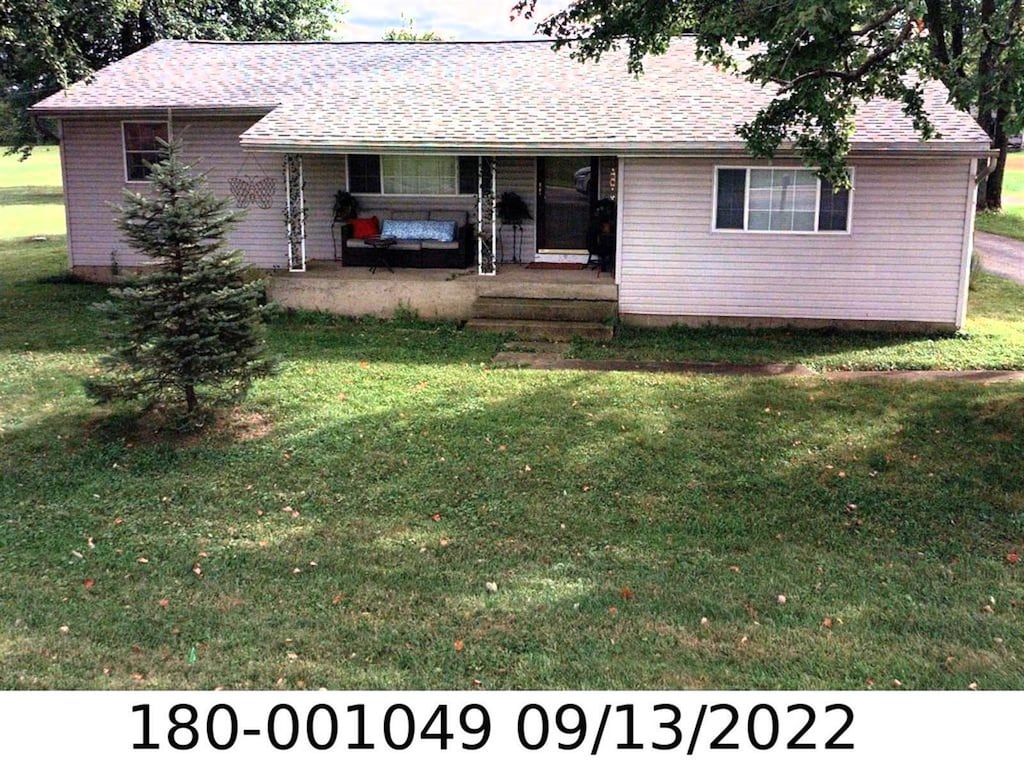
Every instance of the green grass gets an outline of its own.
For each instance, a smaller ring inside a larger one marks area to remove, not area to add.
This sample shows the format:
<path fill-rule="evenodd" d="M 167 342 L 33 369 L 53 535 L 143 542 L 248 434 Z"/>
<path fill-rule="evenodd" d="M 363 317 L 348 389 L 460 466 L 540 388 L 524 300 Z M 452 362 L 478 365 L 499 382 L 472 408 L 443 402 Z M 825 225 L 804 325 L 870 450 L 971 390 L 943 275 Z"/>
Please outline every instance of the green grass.
<path fill-rule="evenodd" d="M 63 234 L 66 230 L 61 183 L 60 156 L 58 147 L 52 146 L 36 147 L 28 160 L 22 162 L 19 155 L 0 154 L 0 239 Z"/>
<path fill-rule="evenodd" d="M 1010 206 L 1004 205 L 1003 210 L 998 212 L 990 211 L 978 212 L 976 219 L 976 229 L 981 231 L 1012 238 L 1024 241 L 1024 205 L 1018 206 Z"/>
<path fill-rule="evenodd" d="M 982 212 L 978 214 L 976 224 L 978 230 L 1017 239 L 1024 240 L 1024 153 L 1018 152 L 1008 155 L 1003 187 L 1003 209 L 999 212 Z"/>
<path fill-rule="evenodd" d="M 1024 369 L 1024 287 L 986 273 L 977 273 L 969 297 L 969 318 L 962 332 L 953 334 L 905 334 L 777 329 L 759 330 L 673 327 L 665 329 L 621 328 L 611 342 L 578 341 L 571 349 L 574 356 L 586 358 L 727 362 L 748 364 L 781 362 L 803 364 L 815 370 L 853 369 L 867 370 L 914 369 Z"/>
<path fill-rule="evenodd" d="M 87 307 L 103 290 L 54 279 L 65 260 L 59 243 L 0 243 L 0 688 L 642 688 L 888 688 L 897 677 L 906 688 L 1024 688 L 1024 565 L 1006 557 L 1024 549 L 1024 400 L 1020 386 L 771 379 L 505 370 L 488 365 L 501 340 L 442 326 L 347 321 L 315 315 L 285 316 L 272 327 L 271 345 L 285 359 L 280 377 L 258 384 L 247 404 L 202 437 L 172 437 L 122 411 L 95 408 L 83 398 L 80 382 L 104 347 Z M 992 320 L 1020 321 L 1012 289 L 994 281 L 986 288 Z"/>

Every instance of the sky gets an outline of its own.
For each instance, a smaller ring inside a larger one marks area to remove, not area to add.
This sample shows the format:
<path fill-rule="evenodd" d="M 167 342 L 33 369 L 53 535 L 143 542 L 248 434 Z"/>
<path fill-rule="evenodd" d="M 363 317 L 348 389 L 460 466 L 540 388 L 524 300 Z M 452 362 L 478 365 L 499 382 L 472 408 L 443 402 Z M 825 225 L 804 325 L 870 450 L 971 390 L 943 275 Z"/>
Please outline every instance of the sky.
<path fill-rule="evenodd" d="M 514 39 L 532 39 L 535 22 L 519 18 L 514 21 L 509 20 L 515 0 L 344 0 L 349 11 L 343 15 L 338 33 L 339 39 L 347 41 L 364 41 L 381 40 L 386 30 L 403 26 L 402 15 L 414 20 L 414 30 L 420 32 L 433 31 L 446 40 L 468 41 Z M 567 6 L 569 0 L 538 0 L 536 19 Z"/>

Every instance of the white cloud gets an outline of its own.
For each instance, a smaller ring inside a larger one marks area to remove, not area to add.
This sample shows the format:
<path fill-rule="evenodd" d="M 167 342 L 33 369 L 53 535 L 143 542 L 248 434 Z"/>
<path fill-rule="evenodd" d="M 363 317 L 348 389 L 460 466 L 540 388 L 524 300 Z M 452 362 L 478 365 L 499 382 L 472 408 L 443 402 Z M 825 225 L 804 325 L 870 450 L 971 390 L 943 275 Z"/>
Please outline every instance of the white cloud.
<path fill-rule="evenodd" d="M 348 12 L 341 17 L 340 38 L 349 41 L 382 39 L 386 29 L 402 27 L 402 15 L 415 21 L 415 30 L 422 32 L 433 31 L 448 40 L 532 39 L 536 22 L 518 18 L 510 21 L 515 0 L 445 0 L 441 2 L 426 0 L 347 0 Z M 569 0 L 560 3 L 553 0 L 538 0 L 535 18 L 539 19 L 566 6 Z"/>

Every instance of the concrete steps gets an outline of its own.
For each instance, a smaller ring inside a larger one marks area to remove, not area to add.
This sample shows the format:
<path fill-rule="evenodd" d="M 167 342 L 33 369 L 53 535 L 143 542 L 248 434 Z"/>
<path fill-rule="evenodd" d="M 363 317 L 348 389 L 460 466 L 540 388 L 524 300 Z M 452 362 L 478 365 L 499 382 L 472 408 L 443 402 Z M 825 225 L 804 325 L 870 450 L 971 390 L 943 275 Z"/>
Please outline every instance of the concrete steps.
<path fill-rule="evenodd" d="M 617 302 L 612 300 L 544 299 L 512 296 L 481 296 L 473 303 L 472 314 L 473 319 L 481 318 L 515 320 L 536 320 L 593 323 L 602 323 L 614 318 L 617 310 Z"/>

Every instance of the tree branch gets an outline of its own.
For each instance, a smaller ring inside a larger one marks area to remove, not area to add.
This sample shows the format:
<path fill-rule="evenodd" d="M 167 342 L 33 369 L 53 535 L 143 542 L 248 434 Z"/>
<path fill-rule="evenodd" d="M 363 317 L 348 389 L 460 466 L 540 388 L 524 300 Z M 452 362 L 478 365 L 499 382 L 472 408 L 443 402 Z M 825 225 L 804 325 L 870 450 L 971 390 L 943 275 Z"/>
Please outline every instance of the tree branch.
<path fill-rule="evenodd" d="M 1013 31 L 1020 17 L 1021 9 L 1021 0 L 1013 0 L 1011 7 L 1010 12 L 1006 21 L 1006 36 L 1000 40 L 993 38 L 988 25 L 983 26 L 983 34 L 987 42 L 992 46 L 1005 49 L 1012 45 L 1014 40 L 1014 36 Z"/>
<path fill-rule="evenodd" d="M 821 68 L 802 73 L 789 81 L 773 78 L 773 81 L 781 85 L 780 94 L 794 89 L 804 81 L 825 78 L 832 78 L 847 82 L 855 82 L 861 78 L 896 52 L 909 38 L 916 25 L 913 20 L 908 20 L 901 29 L 900 34 L 887 45 L 877 50 L 865 59 L 860 66 L 853 70 L 841 70 Z"/>
<path fill-rule="evenodd" d="M 873 21 L 860 28 L 851 31 L 851 36 L 856 37 L 862 37 L 867 35 L 886 24 L 899 14 L 904 8 L 898 5 L 891 8 Z"/>

